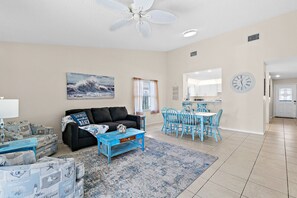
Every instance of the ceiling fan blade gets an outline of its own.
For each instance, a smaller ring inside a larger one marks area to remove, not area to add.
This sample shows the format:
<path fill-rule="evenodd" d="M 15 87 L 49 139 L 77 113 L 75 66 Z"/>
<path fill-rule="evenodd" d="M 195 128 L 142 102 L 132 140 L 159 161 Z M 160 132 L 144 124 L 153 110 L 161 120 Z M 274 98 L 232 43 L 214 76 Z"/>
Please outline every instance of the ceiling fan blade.
<path fill-rule="evenodd" d="M 151 35 L 151 29 L 150 24 L 146 21 L 138 21 L 136 24 L 136 29 L 140 32 L 142 36 L 147 38 L 148 37 Z"/>
<path fill-rule="evenodd" d="M 145 16 L 149 22 L 155 23 L 158 24 L 168 24 L 172 23 L 176 20 L 176 16 L 169 12 L 160 10 L 151 10 L 153 11 L 149 11 Z"/>
<path fill-rule="evenodd" d="M 154 2 L 154 0 L 134 0 L 134 4 L 135 8 L 136 9 L 140 11 L 145 11 L 151 8 Z"/>
<path fill-rule="evenodd" d="M 117 1 L 111 0 L 96 0 L 98 4 L 102 5 L 106 7 L 115 11 L 126 12 L 130 12 L 130 9 L 128 8 L 129 7 Z"/>
<path fill-rule="evenodd" d="M 131 24 L 132 20 L 132 18 L 129 18 L 125 19 L 120 19 L 113 23 L 110 28 L 111 31 L 114 31 L 124 26 Z"/>

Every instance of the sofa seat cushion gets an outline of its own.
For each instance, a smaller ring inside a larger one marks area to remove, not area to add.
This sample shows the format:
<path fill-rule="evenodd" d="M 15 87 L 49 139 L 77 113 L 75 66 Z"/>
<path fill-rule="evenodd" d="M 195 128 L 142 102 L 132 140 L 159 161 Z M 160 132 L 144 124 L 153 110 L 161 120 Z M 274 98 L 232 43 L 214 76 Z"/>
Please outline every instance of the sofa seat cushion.
<path fill-rule="evenodd" d="M 116 121 L 116 123 L 122 124 L 126 126 L 128 128 L 137 128 L 137 123 L 135 121 L 125 120 L 118 120 L 120 121 Z"/>
<path fill-rule="evenodd" d="M 111 117 L 112 117 L 112 121 L 125 120 L 128 114 L 126 107 L 110 107 L 109 109 Z"/>
<path fill-rule="evenodd" d="M 95 124 L 91 110 L 92 109 L 74 109 L 66 111 L 66 115 L 76 114 L 77 113 L 84 112 L 86 113 L 89 120 L 90 124 Z"/>
<path fill-rule="evenodd" d="M 112 118 L 110 114 L 109 109 L 106 107 L 102 108 L 93 108 L 91 109 L 93 116 L 95 124 L 101 124 L 103 122 L 112 122 Z"/>
<path fill-rule="evenodd" d="M 108 132 L 117 130 L 117 126 L 120 124 L 116 122 L 105 122 L 100 124 L 104 125 L 108 125 L 109 127 L 109 128 Z"/>

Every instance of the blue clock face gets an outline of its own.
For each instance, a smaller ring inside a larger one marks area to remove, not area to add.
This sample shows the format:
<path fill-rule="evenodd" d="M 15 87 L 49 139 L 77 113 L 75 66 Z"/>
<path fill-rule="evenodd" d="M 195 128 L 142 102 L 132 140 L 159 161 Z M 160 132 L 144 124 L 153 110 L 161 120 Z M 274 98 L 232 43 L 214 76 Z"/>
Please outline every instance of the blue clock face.
<path fill-rule="evenodd" d="M 234 91 L 241 93 L 247 92 L 253 88 L 255 84 L 255 80 L 253 75 L 249 73 L 241 73 L 234 76 L 231 82 L 231 87 L 232 87 Z"/>

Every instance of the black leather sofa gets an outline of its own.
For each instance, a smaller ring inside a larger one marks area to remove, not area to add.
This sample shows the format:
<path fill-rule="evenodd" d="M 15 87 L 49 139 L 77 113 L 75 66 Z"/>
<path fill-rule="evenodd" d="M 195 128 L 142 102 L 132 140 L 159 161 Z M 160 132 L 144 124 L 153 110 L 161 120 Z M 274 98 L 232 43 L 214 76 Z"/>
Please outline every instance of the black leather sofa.
<path fill-rule="evenodd" d="M 140 129 L 140 117 L 135 115 L 129 115 L 125 107 L 105 107 L 101 108 L 81 109 L 74 109 L 65 111 L 65 116 L 81 112 L 86 112 L 86 113 L 91 124 L 97 124 L 108 125 L 110 129 L 106 132 L 114 131 L 117 130 L 117 126 L 120 124 L 124 124 L 128 128 L 133 128 Z M 74 151 L 90 146 L 97 144 L 97 139 L 92 135 L 86 131 L 79 128 L 76 123 L 68 123 L 65 130 L 62 134 L 62 138 L 65 145 L 66 144 Z"/>

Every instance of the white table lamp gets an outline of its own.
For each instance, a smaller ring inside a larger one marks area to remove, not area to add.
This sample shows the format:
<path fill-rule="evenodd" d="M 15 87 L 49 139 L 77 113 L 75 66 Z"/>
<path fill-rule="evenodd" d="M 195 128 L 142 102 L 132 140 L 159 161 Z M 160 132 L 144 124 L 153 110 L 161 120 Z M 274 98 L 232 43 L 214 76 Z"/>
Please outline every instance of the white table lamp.
<path fill-rule="evenodd" d="M 4 128 L 4 118 L 14 118 L 19 116 L 19 100 L 17 99 L 4 99 L 2 96 L 0 99 L 0 126 L 1 134 L 0 134 L 2 145 L 4 142 L 5 137 Z"/>

